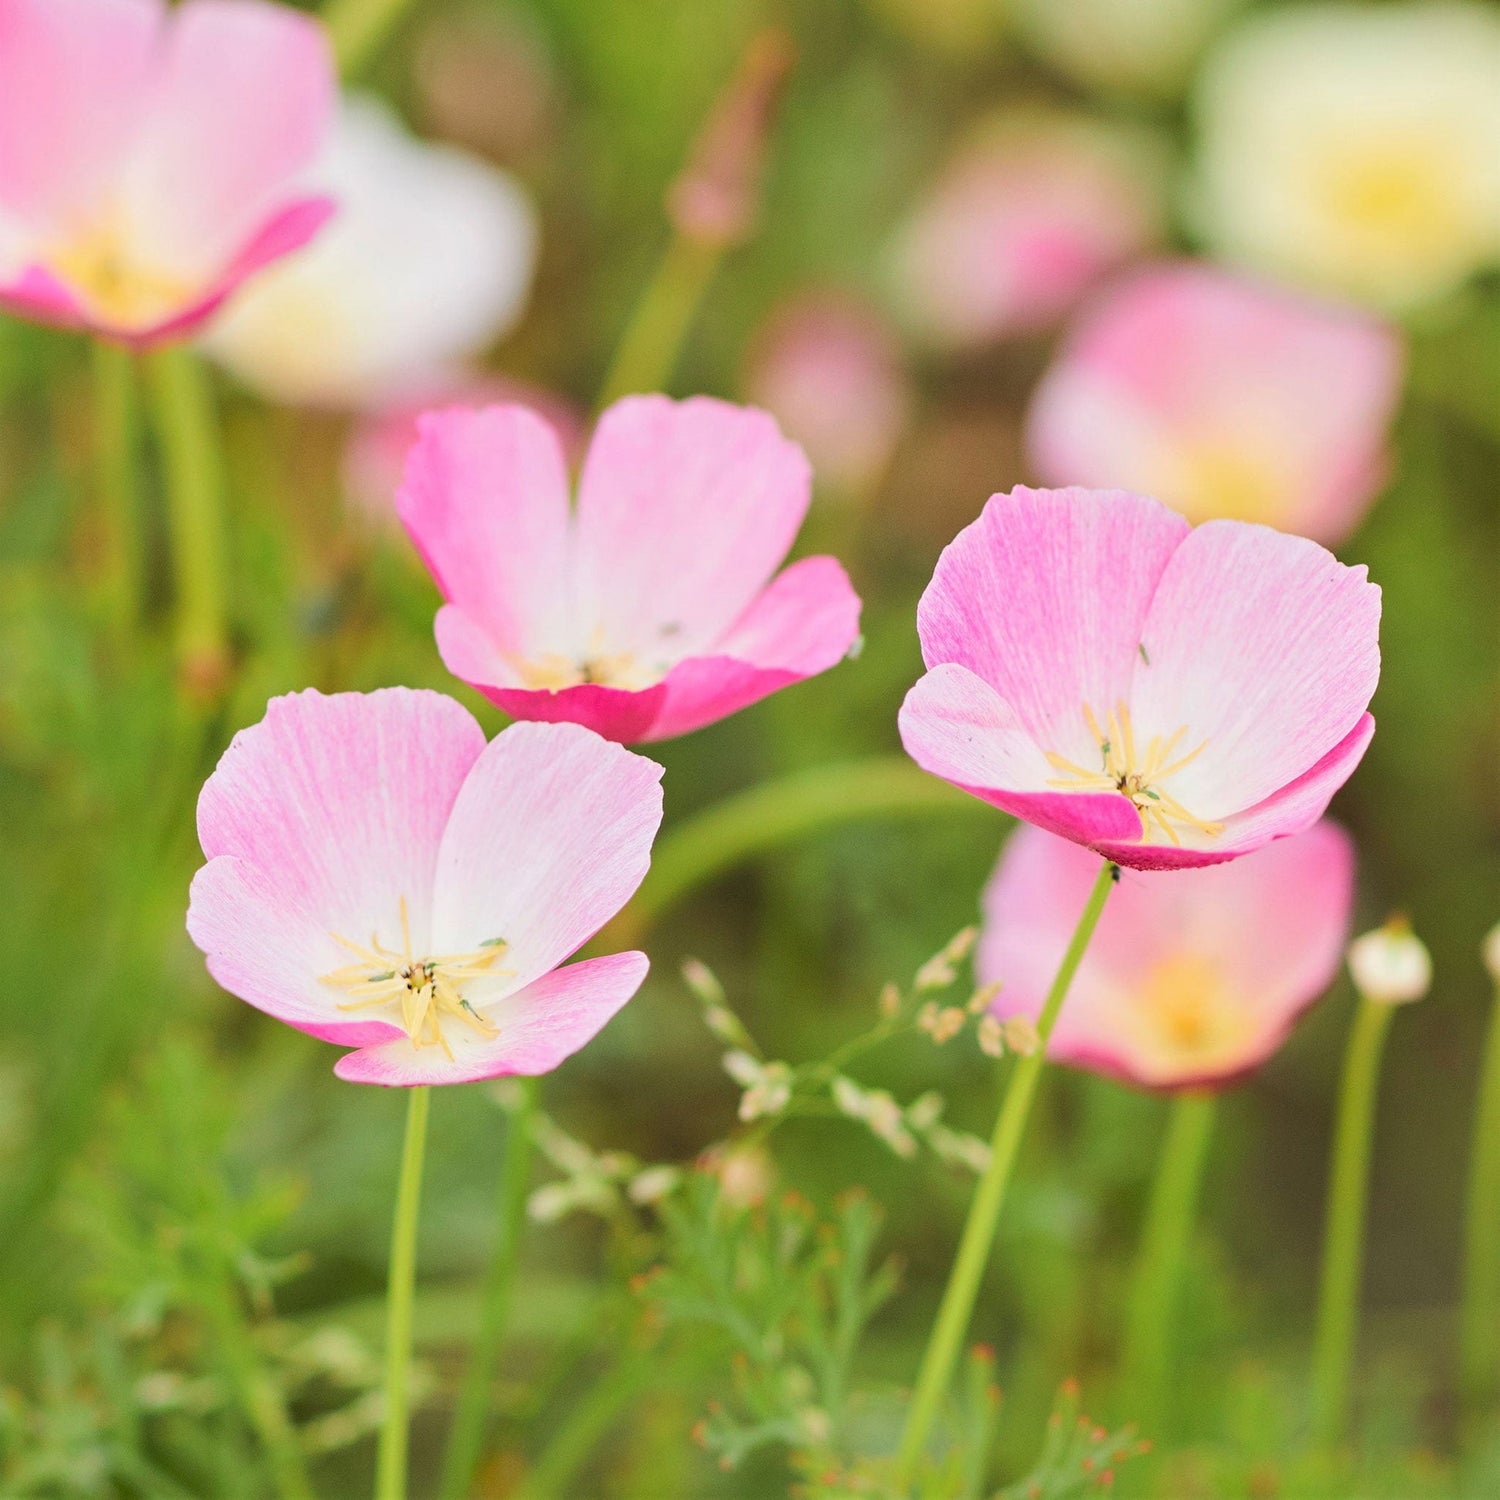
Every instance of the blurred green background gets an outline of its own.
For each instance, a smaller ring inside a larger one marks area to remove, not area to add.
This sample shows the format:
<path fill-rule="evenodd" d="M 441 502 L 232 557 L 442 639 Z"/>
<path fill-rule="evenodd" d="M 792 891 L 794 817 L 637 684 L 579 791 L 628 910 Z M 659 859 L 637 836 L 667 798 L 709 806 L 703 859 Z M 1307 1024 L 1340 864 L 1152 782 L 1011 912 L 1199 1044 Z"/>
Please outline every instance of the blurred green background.
<path fill-rule="evenodd" d="M 436 594 L 402 538 L 352 526 L 340 491 L 341 420 L 262 404 L 221 380 L 231 493 L 235 676 L 222 702 L 197 702 L 174 679 L 163 517 L 151 511 L 149 629 L 122 646 L 102 623 L 100 527 L 89 491 L 90 371 L 85 341 L 3 320 L 0 329 L 0 1469 L 5 1495 L 274 1494 L 254 1436 L 224 1396 L 240 1342 L 283 1383 L 313 1445 L 320 1494 L 363 1494 L 373 1451 L 357 1402 L 372 1386 L 403 1097 L 335 1082 L 331 1050 L 218 992 L 183 931 L 197 789 L 231 734 L 283 690 L 431 686 L 460 696 L 493 732 L 500 716 L 444 673 L 430 639 Z M 1386 594 L 1377 739 L 1333 811 L 1358 837 L 1362 925 L 1405 910 L 1435 957 L 1432 997 L 1397 1018 L 1380 1097 L 1359 1381 L 1359 1480 L 1295 1480 L 1281 1468 L 1301 1418 L 1334 1088 L 1351 998 L 1341 983 L 1271 1064 L 1226 1099 L 1189 1286 L 1174 1463 L 1158 1494 L 1177 1496 L 1500 1494 L 1500 1465 L 1457 1477 L 1454 1330 L 1460 1215 L 1477 1060 L 1491 990 L 1477 951 L 1500 910 L 1500 283 L 1492 272 L 1406 321 L 1411 354 L 1390 482 L 1341 556 L 1366 563 Z M 1159 130 L 1179 166 L 1193 141 L 1182 84 L 1145 92 L 1084 84 L 1029 44 L 993 0 L 423 0 L 375 56 L 367 78 L 427 135 L 459 134 L 527 182 L 542 213 L 542 260 L 525 321 L 494 353 L 495 368 L 592 406 L 620 333 L 668 243 L 662 198 L 753 34 L 783 26 L 797 56 L 771 131 L 757 231 L 727 254 L 690 331 L 671 389 L 746 399 L 745 352 L 780 301 L 809 286 L 850 291 L 898 323 L 887 246 L 967 124 L 999 105 L 1069 104 L 1122 128 Z M 731 1129 L 737 1096 L 678 971 L 689 955 L 709 963 L 770 1057 L 816 1058 L 871 1022 L 880 984 L 910 974 L 967 922 L 1009 825 L 981 804 L 853 823 L 781 846 L 695 893 L 647 935 L 653 975 L 623 1016 L 544 1086 L 545 1109 L 576 1138 L 653 1161 L 686 1161 Z M 913 609 L 940 549 L 993 492 L 1027 480 L 1019 423 L 1054 336 L 1040 332 L 957 355 L 905 348 L 916 403 L 885 477 L 857 502 L 821 493 L 798 550 L 838 550 L 866 603 L 859 659 L 677 743 L 663 744 L 669 830 L 720 799 L 798 768 L 899 750 L 895 710 L 920 668 Z M 998 1347 L 1004 1399 L 995 1482 L 1031 1462 L 1059 1379 L 1079 1376 L 1087 1409 L 1115 1423 L 1133 1415 L 1110 1381 L 1121 1303 L 1166 1101 L 1061 1071 L 1048 1078 L 973 1333 Z M 492 1455 L 477 1493 L 502 1496 L 607 1368 L 621 1317 L 604 1289 L 624 1272 L 618 1243 L 582 1215 L 528 1230 Z M 909 1382 L 951 1255 L 972 1179 L 926 1159 L 902 1162 L 852 1123 L 790 1123 L 773 1144 L 777 1181 L 822 1205 L 860 1184 L 887 1210 L 880 1246 L 904 1262 L 901 1290 L 876 1319 L 859 1368 L 873 1391 Z M 442 1434 L 494 1229 L 494 1193 L 507 1117 L 486 1085 L 436 1096 L 420 1252 L 419 1349 L 431 1378 L 415 1427 L 414 1494 L 432 1494 Z M 787 1482 L 775 1447 L 724 1473 L 687 1436 L 729 1371 L 691 1335 L 670 1343 L 572 1480 L 572 1496 L 762 1497 Z M 973 1047 L 917 1040 L 871 1054 L 863 1076 L 905 1098 L 939 1087 L 953 1124 L 987 1135 L 996 1101 L 995 1066 Z M 1188 214 L 1176 213 L 1168 244 L 1196 252 Z"/>

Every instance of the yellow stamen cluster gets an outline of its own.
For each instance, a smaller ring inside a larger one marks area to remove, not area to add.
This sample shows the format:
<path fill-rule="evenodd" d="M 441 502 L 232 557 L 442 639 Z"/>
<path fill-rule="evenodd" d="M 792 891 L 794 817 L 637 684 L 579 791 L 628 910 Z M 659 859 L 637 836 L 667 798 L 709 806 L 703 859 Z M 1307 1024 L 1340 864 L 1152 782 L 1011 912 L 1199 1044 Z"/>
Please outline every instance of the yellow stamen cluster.
<path fill-rule="evenodd" d="M 141 265 L 130 252 L 123 236 L 108 223 L 57 248 L 45 259 L 57 276 L 82 299 L 92 313 L 124 325 L 144 325 L 171 315 L 191 300 L 191 288 L 180 277 Z"/>
<path fill-rule="evenodd" d="M 640 690 L 654 685 L 663 674 L 653 674 L 629 652 L 595 654 L 579 661 L 558 653 L 553 653 L 517 663 L 517 669 L 526 688 L 556 690 L 580 685 L 593 684 L 629 690 Z"/>
<path fill-rule="evenodd" d="M 1074 792 L 1116 791 L 1130 799 L 1141 818 L 1143 840 L 1149 842 L 1157 829 L 1176 847 L 1182 843 L 1173 823 L 1187 825 L 1212 838 L 1222 832 L 1224 825 L 1199 819 L 1163 790 L 1161 783 L 1193 762 L 1208 745 L 1206 740 L 1190 753 L 1173 759 L 1186 733 L 1185 725 L 1168 737 L 1154 736 L 1146 746 L 1144 757 L 1139 756 L 1129 709 L 1122 701 L 1109 714 L 1103 729 L 1088 704 L 1082 708 L 1089 731 L 1100 747 L 1101 765 L 1097 771 L 1084 768 L 1051 751 L 1046 755 L 1049 764 L 1063 776 L 1048 781 L 1047 786 Z"/>
<path fill-rule="evenodd" d="M 415 1049 L 436 1044 L 451 1061 L 455 1057 L 441 1029 L 444 1017 L 462 1021 L 488 1040 L 498 1035 L 498 1029 L 479 1015 L 462 993 L 461 985 L 474 979 L 500 977 L 512 971 L 494 967 L 509 945 L 497 938 L 468 953 L 418 959 L 412 953 L 406 900 L 401 899 L 402 948 L 399 952 L 385 947 L 373 933 L 367 948 L 334 933 L 330 935 L 358 958 L 357 962 L 320 977 L 320 982 L 349 992 L 353 999 L 337 1004 L 340 1011 L 364 1010 L 399 1003 L 402 1023 Z"/>

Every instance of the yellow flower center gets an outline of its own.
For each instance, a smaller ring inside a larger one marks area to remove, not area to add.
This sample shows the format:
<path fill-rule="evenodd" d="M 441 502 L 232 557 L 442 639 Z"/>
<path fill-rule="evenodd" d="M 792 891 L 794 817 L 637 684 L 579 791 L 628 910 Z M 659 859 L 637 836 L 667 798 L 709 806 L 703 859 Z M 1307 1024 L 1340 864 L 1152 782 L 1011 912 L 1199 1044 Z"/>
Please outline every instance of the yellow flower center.
<path fill-rule="evenodd" d="M 462 1021 L 488 1040 L 498 1035 L 498 1029 L 482 1017 L 465 998 L 461 986 L 476 979 L 500 977 L 514 971 L 494 967 L 508 946 L 503 939 L 492 939 L 469 953 L 419 958 L 412 953 L 406 900 L 401 898 L 402 949 L 388 949 L 372 934 L 368 948 L 352 942 L 335 932 L 331 934 L 338 943 L 356 956 L 357 962 L 320 977 L 320 982 L 346 991 L 353 997 L 336 1008 L 346 1012 L 398 1005 L 402 1024 L 415 1049 L 437 1044 L 451 1061 L 454 1055 L 441 1029 L 444 1018 Z"/>
<path fill-rule="evenodd" d="M 1179 509 L 1192 520 L 1220 518 L 1273 523 L 1280 517 L 1286 486 L 1272 465 L 1247 445 L 1225 441 L 1203 443 L 1187 450 L 1183 464 L 1182 493 L 1173 497 Z"/>
<path fill-rule="evenodd" d="M 593 684 L 637 692 L 656 684 L 664 673 L 654 673 L 630 652 L 594 654 L 579 660 L 557 653 L 552 653 L 517 663 L 517 670 L 526 688 L 556 691 L 575 686 Z"/>
<path fill-rule="evenodd" d="M 131 253 L 126 237 L 115 225 L 107 223 L 59 246 L 44 259 L 49 269 L 77 295 L 94 315 L 125 326 L 143 326 L 170 316 L 191 301 L 193 289 L 182 277 L 141 265 Z"/>
<path fill-rule="evenodd" d="M 1169 1074 L 1185 1066 L 1212 1069 L 1232 1067 L 1251 1041 L 1253 1029 L 1245 1009 L 1235 1003 L 1214 963 L 1193 954 L 1178 954 L 1158 962 L 1148 973 L 1136 994 L 1137 1016 L 1142 1032 L 1141 1042 L 1151 1058 Z"/>
<path fill-rule="evenodd" d="M 1186 825 L 1212 838 L 1223 832 L 1223 824 L 1199 819 L 1165 791 L 1162 783 L 1194 761 L 1208 745 L 1206 740 L 1190 753 L 1174 758 L 1187 731 L 1184 725 L 1168 737 L 1154 736 L 1147 744 L 1143 755 L 1139 754 L 1129 710 L 1121 701 L 1109 715 L 1103 729 L 1089 704 L 1082 707 L 1088 730 L 1099 746 L 1101 761 L 1098 771 L 1082 767 L 1054 752 L 1046 752 L 1047 762 L 1063 775 L 1047 782 L 1048 786 L 1072 792 L 1117 792 L 1127 797 L 1140 815 L 1142 840 L 1149 843 L 1157 830 L 1177 847 L 1182 843 L 1174 824 Z"/>

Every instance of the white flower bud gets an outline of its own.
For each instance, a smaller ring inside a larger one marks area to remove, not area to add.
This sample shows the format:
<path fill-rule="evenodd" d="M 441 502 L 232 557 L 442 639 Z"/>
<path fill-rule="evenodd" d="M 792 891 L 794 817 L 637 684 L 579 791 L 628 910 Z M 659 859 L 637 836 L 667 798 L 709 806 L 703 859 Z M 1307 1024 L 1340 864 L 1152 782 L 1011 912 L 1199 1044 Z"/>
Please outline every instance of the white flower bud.
<path fill-rule="evenodd" d="M 1365 999 L 1387 1004 L 1405 1003 L 1421 999 L 1428 991 L 1433 976 L 1429 952 L 1403 918 L 1392 918 L 1383 927 L 1362 935 L 1350 944 L 1347 955 L 1348 966 L 1356 989 Z"/>

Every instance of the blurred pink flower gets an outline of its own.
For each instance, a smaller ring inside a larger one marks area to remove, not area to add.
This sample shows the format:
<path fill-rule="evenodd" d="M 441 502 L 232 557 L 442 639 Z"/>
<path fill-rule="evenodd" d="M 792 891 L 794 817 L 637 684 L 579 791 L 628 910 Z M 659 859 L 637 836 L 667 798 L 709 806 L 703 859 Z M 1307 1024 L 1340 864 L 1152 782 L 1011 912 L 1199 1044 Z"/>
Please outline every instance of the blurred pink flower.
<path fill-rule="evenodd" d="M 1160 503 L 1125 491 L 1019 489 L 991 498 L 980 517 L 947 546 L 918 608 L 918 627 L 928 673 L 909 691 L 899 718 L 904 747 L 920 766 L 1005 810 L 1130 867 L 1171 868 L 1218 863 L 1312 825 L 1361 759 L 1375 726 L 1366 709 L 1378 681 L 1380 593 L 1361 568 L 1346 567 L 1314 542 L 1240 522 L 1212 521 L 1196 529 Z"/>
<path fill-rule="evenodd" d="M 219 984 L 248 1003 L 320 1039 L 358 1049 L 340 1058 L 335 1070 L 345 1080 L 393 1085 L 448 1083 L 549 1071 L 591 1039 L 639 987 L 648 967 L 645 954 L 629 952 L 558 967 L 624 905 L 644 877 L 661 815 L 660 766 L 575 726 L 512 725 L 487 746 L 481 729 L 464 707 L 440 694 L 396 688 L 368 694 L 297 693 L 271 701 L 263 721 L 237 735 L 202 791 L 198 807 L 199 836 L 208 861 L 194 879 L 187 927 Z"/>
<path fill-rule="evenodd" d="M 818 481 L 846 494 L 859 494 L 874 485 L 884 473 L 905 426 L 911 406 L 911 394 L 897 344 L 890 331 L 872 311 L 849 297 L 813 292 L 782 305 L 759 333 L 749 352 L 746 385 L 751 401 L 771 412 L 786 433 L 806 450 Z"/>
<path fill-rule="evenodd" d="M 201 325 L 234 289 L 255 271 L 307 242 L 334 209 L 329 199 L 302 194 L 295 180 L 317 155 L 336 96 L 333 65 L 323 30 L 305 14 L 261 0 L 191 0 L 174 10 L 158 0 L 0 0 L 0 305 L 22 316 L 143 344 L 186 335 Z"/>
<path fill-rule="evenodd" d="M 1327 820 L 1232 863 L 1158 879 L 1127 871 L 1107 904 L 1050 1039 L 1050 1057 L 1151 1088 L 1179 1089 L 1224 1083 L 1263 1063 L 1282 1044 L 1301 1013 L 1326 991 L 1338 971 L 1350 925 L 1355 863 L 1351 840 Z M 1037 1018 L 1099 866 L 1088 850 L 1024 824 L 1015 831 L 983 896 L 985 923 L 975 962 L 981 981 L 1002 986 L 992 1008 L 996 1016 Z"/>
<path fill-rule="evenodd" d="M 361 419 L 353 430 L 346 448 L 343 470 L 345 493 L 357 518 L 373 530 L 399 524 L 395 505 L 406 462 L 418 439 L 420 418 L 438 407 L 475 411 L 489 405 L 518 404 L 534 411 L 555 429 L 570 468 L 582 459 L 588 431 L 583 413 L 563 397 L 543 388 L 485 373 L 472 373 L 442 385 L 425 389 L 419 396 L 393 403 Z"/>
<path fill-rule="evenodd" d="M 841 565 L 831 557 L 805 558 L 771 578 L 791 546 L 809 505 L 810 475 L 806 459 L 765 413 L 698 396 L 680 403 L 657 395 L 621 399 L 601 416 L 582 469 L 576 513 L 570 512 L 567 470 L 556 432 L 532 412 L 518 406 L 434 413 L 423 419 L 399 499 L 399 513 L 447 601 L 436 618 L 437 645 L 447 668 L 517 719 L 572 720 L 622 742 L 664 739 L 696 729 L 837 663 L 856 640 L 860 604 Z"/>
<path fill-rule="evenodd" d="M 1162 213 L 1159 173 L 1152 149 L 1121 127 L 1108 127 L 1084 117 L 1030 115 L 995 121 L 960 149 L 897 242 L 896 267 L 899 294 L 915 328 L 937 343 L 968 348 L 1047 326 L 1062 316 L 1102 275 L 1149 247 L 1160 236 Z"/>
<path fill-rule="evenodd" d="M 1111 289 L 1077 323 L 1035 396 L 1028 423 L 1029 456 L 1047 484 L 1120 485 L 1159 497 L 1195 522 L 1218 517 L 1265 522 L 1334 546 L 1356 527 L 1387 474 L 1387 432 L 1400 391 L 1403 357 L 1399 336 L 1384 323 L 1351 309 L 1316 302 L 1204 266 L 1183 263 L 1144 270 Z"/>

